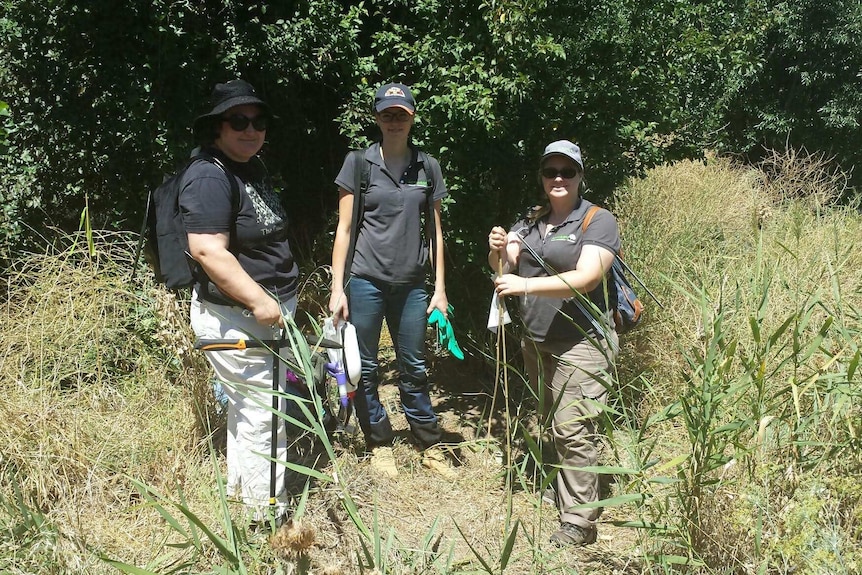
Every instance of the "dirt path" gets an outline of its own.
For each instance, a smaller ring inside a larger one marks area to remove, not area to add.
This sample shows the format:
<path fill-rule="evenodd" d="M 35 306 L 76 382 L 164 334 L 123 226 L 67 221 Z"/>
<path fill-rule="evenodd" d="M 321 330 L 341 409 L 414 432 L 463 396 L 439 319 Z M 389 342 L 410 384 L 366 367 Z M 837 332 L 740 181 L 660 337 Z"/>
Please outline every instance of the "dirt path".
<path fill-rule="evenodd" d="M 522 471 L 511 476 L 512 486 L 506 489 L 505 456 L 506 419 L 501 391 L 491 418 L 491 437 L 486 433 L 493 394 L 493 374 L 485 367 L 447 357 L 431 359 L 429 367 L 434 405 L 443 425 L 446 446 L 458 478 L 449 482 L 421 466 L 419 451 L 414 446 L 399 400 L 390 348 L 382 353 L 380 394 L 396 432 L 394 451 L 400 474 L 395 480 L 374 475 L 367 460 L 361 435 L 343 442 L 338 450 L 342 477 L 359 509 L 359 515 L 372 532 L 376 529 L 383 541 L 390 540 L 390 573 L 463 573 L 481 571 L 481 561 L 498 566 L 508 534 L 517 522 L 518 532 L 506 573 L 566 573 L 633 574 L 641 571 L 631 560 L 637 544 L 633 531 L 608 524 L 619 518 L 613 508 L 603 513 L 597 544 L 581 549 L 557 549 L 546 541 L 558 525 L 558 512 L 532 492 L 529 463 L 525 463 L 522 441 L 513 444 L 512 461 Z M 317 531 L 318 547 L 312 555 L 312 563 L 333 573 L 354 573 L 359 542 L 356 529 L 334 489 L 321 489 L 310 498 L 307 517 Z M 511 383 L 510 417 L 534 424 L 530 402 L 518 399 L 524 396 L 517 383 Z"/>

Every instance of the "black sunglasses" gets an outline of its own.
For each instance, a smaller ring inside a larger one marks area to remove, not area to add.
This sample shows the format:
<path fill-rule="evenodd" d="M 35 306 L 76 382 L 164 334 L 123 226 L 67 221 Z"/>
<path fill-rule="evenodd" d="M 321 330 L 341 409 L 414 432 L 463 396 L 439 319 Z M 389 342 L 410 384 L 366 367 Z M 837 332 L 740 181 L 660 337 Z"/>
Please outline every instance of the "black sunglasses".
<path fill-rule="evenodd" d="M 540 173 L 544 178 L 551 179 L 555 179 L 559 176 L 565 179 L 571 179 L 578 175 L 579 171 L 575 168 L 564 168 L 559 170 L 549 167 L 547 167 L 542 169 Z"/>
<path fill-rule="evenodd" d="M 237 131 L 245 131 L 250 123 L 256 131 L 265 131 L 268 127 L 270 119 L 267 115 L 262 115 L 251 118 L 239 114 L 221 118 L 222 121 L 228 123 L 232 130 Z"/>

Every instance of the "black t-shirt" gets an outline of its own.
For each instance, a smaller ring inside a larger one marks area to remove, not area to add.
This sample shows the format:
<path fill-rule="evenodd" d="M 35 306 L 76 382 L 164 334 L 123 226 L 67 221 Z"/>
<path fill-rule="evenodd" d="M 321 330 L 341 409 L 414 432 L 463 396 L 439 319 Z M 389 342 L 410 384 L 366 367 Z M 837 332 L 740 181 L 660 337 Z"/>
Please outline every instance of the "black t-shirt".
<path fill-rule="evenodd" d="M 543 259 L 550 269 L 558 273 L 575 269 L 584 245 L 593 243 L 618 255 L 620 248 L 620 238 L 618 225 L 612 213 L 606 210 L 598 210 L 583 235 L 581 226 L 586 213 L 593 204 L 583 198 L 562 224 L 548 231 L 546 217 L 534 222 L 520 220 L 511 228 Z M 584 338 L 583 332 L 598 335 L 590 320 L 579 309 L 574 298 L 557 298 L 530 295 L 521 297 L 522 318 L 531 338 L 538 342 L 577 342 Z M 545 268 L 526 248 L 521 247 L 518 265 L 518 274 L 524 277 L 544 277 L 549 275 Z M 603 282 L 586 296 L 602 311 L 608 311 L 608 282 Z"/>
<path fill-rule="evenodd" d="M 251 278 L 278 297 L 279 301 L 286 301 L 296 295 L 298 283 L 298 269 L 287 239 L 288 219 L 277 194 L 274 190 L 262 163 L 256 157 L 246 163 L 234 162 L 216 150 L 210 149 L 206 152 L 221 159 L 231 175 L 237 179 L 239 191 L 239 208 L 233 225 L 233 205 L 228 177 L 219 167 L 206 160 L 194 161 L 185 173 L 181 182 L 180 205 L 187 233 L 226 233 L 231 235 L 230 250 Z"/>

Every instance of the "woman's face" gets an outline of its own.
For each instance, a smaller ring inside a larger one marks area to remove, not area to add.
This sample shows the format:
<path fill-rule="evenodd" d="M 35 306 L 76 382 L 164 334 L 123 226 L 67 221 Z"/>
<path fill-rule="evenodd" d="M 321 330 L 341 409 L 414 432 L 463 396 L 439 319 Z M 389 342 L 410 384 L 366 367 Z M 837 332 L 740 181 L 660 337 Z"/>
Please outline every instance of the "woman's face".
<path fill-rule="evenodd" d="M 549 199 L 569 197 L 577 197 L 580 183 L 583 176 L 579 166 L 568 157 L 560 155 L 553 155 L 546 159 L 540 170 L 544 190 Z"/>
<path fill-rule="evenodd" d="M 248 162 L 263 146 L 269 119 L 261 108 L 255 105 L 241 105 L 230 108 L 222 114 L 218 129 L 219 135 L 214 141 L 214 145 L 231 159 L 237 162 Z"/>
<path fill-rule="evenodd" d="M 402 108 L 396 106 L 392 106 L 380 112 L 375 113 L 375 120 L 381 131 L 384 140 L 390 140 L 407 139 L 414 121 L 414 116 Z"/>

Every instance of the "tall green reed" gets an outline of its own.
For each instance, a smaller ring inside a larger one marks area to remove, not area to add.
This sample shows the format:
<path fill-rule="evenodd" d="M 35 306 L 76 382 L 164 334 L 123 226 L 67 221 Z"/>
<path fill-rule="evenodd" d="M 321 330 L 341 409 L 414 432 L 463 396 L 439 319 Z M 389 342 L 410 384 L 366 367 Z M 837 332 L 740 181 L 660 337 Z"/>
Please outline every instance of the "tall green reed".
<path fill-rule="evenodd" d="M 768 494 L 769 482 L 793 469 L 828 472 L 837 457 L 850 455 L 859 438 L 852 419 L 859 414 L 860 391 L 850 383 L 858 378 L 859 350 L 859 325 L 852 307 L 843 301 L 835 269 L 828 268 L 829 297 L 821 290 L 809 291 L 800 287 L 809 262 L 798 261 L 793 267 L 765 256 L 761 241 L 748 276 L 734 278 L 736 287 L 726 293 L 723 283 L 711 297 L 708 280 L 695 288 L 692 280 L 687 287 L 667 277 L 668 282 L 694 304 L 700 315 L 700 337 L 694 344 L 677 350 L 685 361 L 679 397 L 645 417 L 634 418 L 623 403 L 621 422 L 634 432 L 631 443 L 613 442 L 633 462 L 623 490 L 643 496 L 637 507 L 641 520 L 622 524 L 643 530 L 646 563 L 666 572 L 675 564 L 704 565 L 704 561 L 738 570 L 743 562 L 755 563 L 761 572 L 771 562 L 764 538 L 770 527 L 764 522 L 776 509 L 761 508 L 747 538 L 731 541 L 742 528 L 721 515 L 720 493 L 736 493 L 738 497 L 757 488 Z M 684 431 L 684 441 L 674 443 L 674 435 L 666 433 L 676 425 Z M 655 389 L 655 382 L 643 378 L 645 390 Z M 773 300 L 783 301 L 778 318 Z M 784 248 L 795 261 L 797 252 Z"/>
<path fill-rule="evenodd" d="M 222 523 L 219 527 L 206 525 L 188 503 L 180 485 L 174 494 L 166 494 L 130 477 L 145 501 L 144 506 L 155 510 L 179 540 L 167 546 L 181 550 L 183 557 L 178 558 L 175 553 L 160 554 L 152 564 L 142 568 L 103 555 L 103 560 L 125 573 L 142 574 L 193 572 L 203 558 L 209 557 L 213 549 L 220 563 L 219 573 L 242 575 L 248 572 L 247 556 L 259 561 L 259 551 L 249 540 L 249 533 L 244 524 L 233 519 L 231 515 L 231 501 L 219 472 L 219 465 L 210 434 L 209 449 L 210 461 L 216 477 L 218 504 L 221 510 Z M 323 421 L 325 398 L 320 396 L 312 383 L 315 371 L 312 355 L 318 350 L 312 348 L 291 317 L 286 317 L 285 345 L 291 352 L 289 357 L 279 356 L 283 370 L 285 366 L 307 382 L 310 398 L 302 397 L 279 390 L 266 392 L 294 404 L 302 416 L 295 416 L 273 409 L 269 400 L 252 399 L 259 407 L 277 415 L 281 425 L 289 425 L 322 445 L 332 472 L 327 472 L 291 461 L 273 459 L 267 454 L 260 455 L 306 478 L 299 501 L 292 513 L 293 520 L 298 521 L 303 517 L 312 481 L 337 484 L 342 488 L 342 499 L 351 517 L 360 522 L 355 504 L 340 479 L 335 451 Z M 244 395 L 251 395 L 238 385 L 237 392 Z M 367 529 L 362 531 L 367 537 L 372 537 Z"/>

